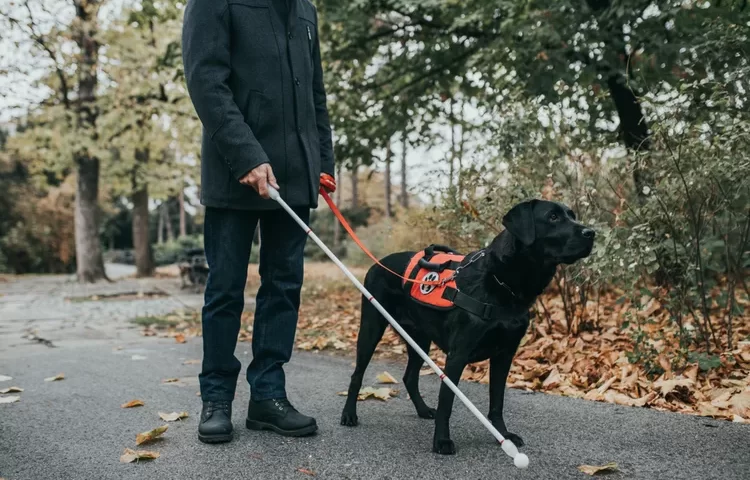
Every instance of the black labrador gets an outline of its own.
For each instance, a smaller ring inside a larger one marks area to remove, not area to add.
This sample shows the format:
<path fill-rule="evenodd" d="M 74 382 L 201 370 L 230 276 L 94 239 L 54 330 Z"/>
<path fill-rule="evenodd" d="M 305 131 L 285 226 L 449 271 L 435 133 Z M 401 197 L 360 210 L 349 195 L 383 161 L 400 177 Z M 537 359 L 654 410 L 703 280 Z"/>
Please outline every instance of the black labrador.
<path fill-rule="evenodd" d="M 595 235 L 594 230 L 578 222 L 573 211 L 561 203 L 539 200 L 529 200 L 516 205 L 503 218 L 504 231 L 497 236 L 486 249 L 468 254 L 456 279 L 457 289 L 478 301 L 494 305 L 499 314 L 488 320 L 458 308 L 446 311 L 437 311 L 412 301 L 403 287 L 401 279 L 377 265 L 368 270 L 364 285 L 425 352 L 433 342 L 447 354 L 444 373 L 456 385 L 467 364 L 490 359 L 490 404 L 488 418 L 500 433 L 520 447 L 524 443 L 520 436 L 508 432 L 503 417 L 504 390 L 512 360 L 530 321 L 529 309 L 539 294 L 549 285 L 559 264 L 571 264 L 591 254 Z M 450 437 L 449 421 L 454 399 L 454 393 L 442 383 L 436 410 L 426 405 L 418 390 L 419 373 L 424 361 L 408 346 L 408 363 L 402 380 L 420 418 L 435 419 L 433 451 L 442 454 L 455 454 L 455 446 Z M 363 297 L 356 363 L 341 419 L 341 425 L 354 426 L 358 425 L 357 398 L 365 371 L 388 323 L 368 300 Z M 399 252 L 382 258 L 383 265 L 396 272 L 404 272 L 415 252 Z"/>

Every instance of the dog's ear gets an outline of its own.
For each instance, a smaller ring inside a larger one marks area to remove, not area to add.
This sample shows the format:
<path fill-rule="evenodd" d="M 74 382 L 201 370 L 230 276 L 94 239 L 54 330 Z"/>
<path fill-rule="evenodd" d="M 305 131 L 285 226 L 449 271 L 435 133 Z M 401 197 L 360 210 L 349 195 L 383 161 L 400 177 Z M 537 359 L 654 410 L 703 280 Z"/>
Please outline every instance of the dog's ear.
<path fill-rule="evenodd" d="M 514 236 L 521 241 L 523 245 L 530 246 L 535 240 L 536 234 L 535 227 L 534 207 L 539 200 L 534 199 L 522 202 L 514 206 L 503 218 L 502 222 L 506 229 Z"/>

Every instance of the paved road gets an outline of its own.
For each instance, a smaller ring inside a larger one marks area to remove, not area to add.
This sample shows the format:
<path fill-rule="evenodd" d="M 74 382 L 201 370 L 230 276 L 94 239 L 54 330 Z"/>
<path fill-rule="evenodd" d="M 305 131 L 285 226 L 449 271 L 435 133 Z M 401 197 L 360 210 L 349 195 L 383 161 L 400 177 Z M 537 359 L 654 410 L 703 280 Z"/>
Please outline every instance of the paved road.
<path fill-rule="evenodd" d="M 0 405 L 0 476 L 8 480 L 83 479 L 311 479 L 297 469 L 308 469 L 322 479 L 552 479 L 587 478 L 575 468 L 580 464 L 603 464 L 615 460 L 622 469 L 610 479 L 750 479 L 750 427 L 701 418 L 510 390 L 507 397 L 507 419 L 513 430 L 525 438 L 531 463 L 528 471 L 517 470 L 483 428 L 459 402 L 454 409 L 452 433 L 458 448 L 457 456 L 445 457 L 430 453 L 432 423 L 417 418 L 405 394 L 386 403 L 372 401 L 360 402 L 360 427 L 353 429 L 337 425 L 344 398 L 335 394 L 346 388 L 352 360 L 298 352 L 287 370 L 290 398 L 302 411 L 315 413 L 321 428 L 317 437 L 290 440 L 272 434 L 246 431 L 243 420 L 249 391 L 241 377 L 234 414 L 236 440 L 229 445 L 211 446 L 201 444 L 195 436 L 201 400 L 196 396 L 198 365 L 183 365 L 184 360 L 201 358 L 200 339 L 190 339 L 187 344 L 177 344 L 171 339 L 143 338 L 120 317 L 112 317 L 113 328 L 100 337 L 74 341 L 69 333 L 60 337 L 56 349 L 20 340 L 0 347 L 0 374 L 14 377 L 0 384 L 0 388 L 15 385 L 25 388 L 18 403 Z M 171 425 L 163 440 L 149 448 L 160 452 L 162 457 L 150 463 L 120 464 L 118 459 L 125 447 L 134 447 L 136 434 L 162 424 L 156 412 L 184 411 L 191 415 L 186 421 Z M 485 412 L 487 408 L 487 386 L 463 383 L 466 394 Z M 422 377 L 423 393 L 434 405 L 439 384 L 435 376 Z M 373 364 L 366 379 L 373 383 L 375 374 L 386 369 L 399 379 L 402 365 Z M 19 320 L 9 321 L 0 307 L 0 327 L 5 326 L 6 340 L 15 335 Z M 143 400 L 147 406 L 126 410 L 119 405 L 134 398 Z M 238 344 L 237 355 L 247 366 L 250 344 Z M 42 380 L 64 371 L 64 381 L 48 383 Z M 162 379 L 180 377 L 179 383 L 163 384 Z M 0 284 L 0 292 L 7 292 L 14 287 Z M 147 358 L 133 361 L 134 354 Z"/>

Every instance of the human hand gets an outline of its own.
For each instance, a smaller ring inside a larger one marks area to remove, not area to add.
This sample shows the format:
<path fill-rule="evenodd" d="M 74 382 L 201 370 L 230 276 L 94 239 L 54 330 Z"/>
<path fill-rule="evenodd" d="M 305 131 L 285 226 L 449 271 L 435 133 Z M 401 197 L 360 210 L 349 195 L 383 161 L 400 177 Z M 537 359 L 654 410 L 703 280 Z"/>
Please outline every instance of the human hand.
<path fill-rule="evenodd" d="M 336 188 L 336 182 L 334 178 L 330 175 L 326 173 L 321 173 L 320 178 L 320 187 L 330 193 L 335 192 Z"/>
<path fill-rule="evenodd" d="M 240 178 L 240 183 L 250 186 L 256 190 L 263 199 L 270 199 L 269 190 L 269 185 L 279 191 L 279 187 L 270 165 L 271 164 L 266 163 L 260 165 L 252 170 L 241 179 Z"/>

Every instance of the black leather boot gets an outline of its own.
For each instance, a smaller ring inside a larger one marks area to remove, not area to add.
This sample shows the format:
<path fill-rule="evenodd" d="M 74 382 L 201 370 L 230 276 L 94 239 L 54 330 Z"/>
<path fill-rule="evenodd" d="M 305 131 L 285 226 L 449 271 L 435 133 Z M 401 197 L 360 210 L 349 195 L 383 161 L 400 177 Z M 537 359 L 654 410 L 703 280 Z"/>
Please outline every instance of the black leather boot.
<path fill-rule="evenodd" d="M 231 420 L 231 402 L 227 401 L 207 401 L 203 403 L 203 407 L 199 425 L 198 434 L 199 440 L 204 443 L 222 443 L 231 441 L 233 436 L 233 428 Z"/>
<path fill-rule="evenodd" d="M 266 400 L 257 402 L 250 400 L 248 408 L 248 414 L 246 422 L 247 429 L 258 430 L 272 430 L 282 435 L 295 437 L 313 434 L 317 431 L 317 424 L 314 418 L 299 413 L 286 398 Z"/>

